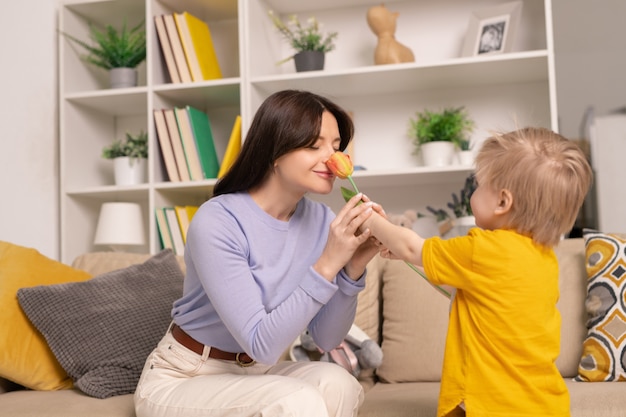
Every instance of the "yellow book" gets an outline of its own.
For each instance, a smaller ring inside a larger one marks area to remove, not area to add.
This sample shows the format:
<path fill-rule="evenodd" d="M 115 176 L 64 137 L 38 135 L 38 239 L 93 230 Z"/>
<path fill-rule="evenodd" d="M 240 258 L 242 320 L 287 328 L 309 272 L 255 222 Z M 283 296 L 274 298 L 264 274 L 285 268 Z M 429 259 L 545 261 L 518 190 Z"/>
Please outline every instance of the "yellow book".
<path fill-rule="evenodd" d="M 190 222 L 199 208 L 198 206 L 192 206 L 189 205 L 185 206 L 187 213 L 187 215 Z"/>
<path fill-rule="evenodd" d="M 241 117 L 242 116 L 238 115 L 235 120 L 231 133 L 229 141 L 218 174 L 218 178 L 221 178 L 230 168 L 237 157 L 240 151 L 241 147 Z"/>
<path fill-rule="evenodd" d="M 190 70 L 193 81 L 198 81 L 223 78 L 221 72 L 215 51 L 210 31 L 207 23 L 187 12 L 175 13 L 174 16 L 181 41 Z"/>
<path fill-rule="evenodd" d="M 198 209 L 198 206 L 178 206 L 178 205 L 174 207 L 178 221 L 179 226 L 182 234 L 183 242 L 186 243 L 187 239 L 187 233 L 191 219 L 193 218 L 193 216 Z"/>

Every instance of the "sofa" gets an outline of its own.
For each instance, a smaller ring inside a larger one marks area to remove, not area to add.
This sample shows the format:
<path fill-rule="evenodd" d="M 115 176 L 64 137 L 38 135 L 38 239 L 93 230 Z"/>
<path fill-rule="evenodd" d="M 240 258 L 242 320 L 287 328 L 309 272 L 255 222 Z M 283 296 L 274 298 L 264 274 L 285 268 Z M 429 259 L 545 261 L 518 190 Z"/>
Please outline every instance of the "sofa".
<path fill-rule="evenodd" d="M 368 267 L 367 287 L 360 295 L 355 323 L 381 345 L 384 354 L 383 363 L 375 370 L 363 370 L 358 378 L 366 390 L 364 403 L 359 413 L 359 417 L 434 417 L 436 412 L 449 306 L 449 301 L 433 289 L 429 284 L 402 262 L 376 257 Z M 581 238 L 563 240 L 556 249 L 560 267 L 560 281 L 561 295 L 558 306 L 562 316 L 562 343 L 557 365 L 570 391 L 572 417 L 626 417 L 626 385 L 622 382 L 580 382 L 573 380 L 578 374 L 584 342 L 588 334 L 585 302 L 588 282 L 586 263 L 585 241 Z M 47 416 L 134 417 L 132 394 L 118 395 L 103 399 L 89 397 L 76 388 L 54 391 L 24 390 L 5 380 L 0 383 L 4 392 L 0 396 L 0 415 L 14 417 Z M 145 261 L 149 255 L 132 255 L 100 252 L 81 255 L 73 263 L 72 268 L 87 271 L 94 276 L 119 268 Z M 184 268 L 182 260 L 178 258 L 180 266 Z"/>

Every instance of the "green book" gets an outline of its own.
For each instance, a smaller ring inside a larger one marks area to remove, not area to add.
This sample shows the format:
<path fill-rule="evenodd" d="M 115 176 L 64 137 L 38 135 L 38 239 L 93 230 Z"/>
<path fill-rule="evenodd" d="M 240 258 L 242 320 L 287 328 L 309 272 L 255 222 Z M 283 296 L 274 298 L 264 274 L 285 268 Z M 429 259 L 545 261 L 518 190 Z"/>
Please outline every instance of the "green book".
<path fill-rule="evenodd" d="M 209 118 L 207 114 L 191 106 L 186 106 L 189 117 L 201 164 L 204 178 L 216 178 L 219 171 L 219 162 L 216 151 Z"/>

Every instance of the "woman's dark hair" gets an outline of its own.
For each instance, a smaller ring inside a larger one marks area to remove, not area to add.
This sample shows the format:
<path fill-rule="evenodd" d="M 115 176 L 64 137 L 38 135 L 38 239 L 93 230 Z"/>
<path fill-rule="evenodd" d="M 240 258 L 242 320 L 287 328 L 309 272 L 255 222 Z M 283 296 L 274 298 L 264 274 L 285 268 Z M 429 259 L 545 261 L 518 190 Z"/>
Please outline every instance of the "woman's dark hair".
<path fill-rule="evenodd" d="M 230 169 L 217 183 L 214 188 L 214 196 L 249 190 L 261 184 L 269 174 L 278 158 L 294 150 L 313 145 L 319 136 L 321 128 L 322 112 L 329 111 L 336 118 L 341 139 L 340 150 L 344 151 L 353 136 L 354 127 L 350 116 L 341 108 L 330 100 L 310 92 L 294 90 L 285 90 L 274 93 L 263 102 L 254 117 L 240 153 Z"/>

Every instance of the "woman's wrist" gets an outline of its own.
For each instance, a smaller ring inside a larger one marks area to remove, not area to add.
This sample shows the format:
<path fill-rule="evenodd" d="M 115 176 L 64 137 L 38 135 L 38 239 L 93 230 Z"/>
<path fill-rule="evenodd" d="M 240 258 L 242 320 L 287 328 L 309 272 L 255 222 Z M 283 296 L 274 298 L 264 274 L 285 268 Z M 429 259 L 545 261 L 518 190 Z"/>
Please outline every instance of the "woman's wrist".
<path fill-rule="evenodd" d="M 365 271 L 366 265 L 355 265 L 351 262 L 349 262 L 349 263 L 345 265 L 343 269 L 346 276 L 350 278 L 350 279 L 354 281 L 358 281 L 363 275 Z"/>

